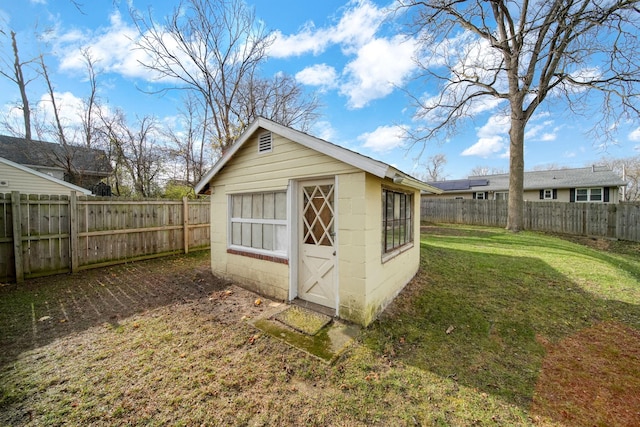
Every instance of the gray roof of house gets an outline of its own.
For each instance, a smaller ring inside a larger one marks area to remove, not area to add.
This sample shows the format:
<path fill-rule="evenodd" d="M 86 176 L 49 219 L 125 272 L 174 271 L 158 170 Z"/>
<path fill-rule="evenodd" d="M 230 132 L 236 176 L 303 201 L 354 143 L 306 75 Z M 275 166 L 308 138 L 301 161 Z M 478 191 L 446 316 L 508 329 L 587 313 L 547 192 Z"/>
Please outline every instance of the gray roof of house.
<path fill-rule="evenodd" d="M 604 166 L 591 166 L 593 167 L 524 172 L 524 190 L 532 190 L 570 188 L 589 187 L 607 187 L 622 186 L 627 184 L 616 173 Z M 491 191 L 508 191 L 509 185 L 509 174 L 496 174 L 498 175 L 472 176 L 467 179 L 459 180 L 432 182 L 427 183 L 448 192 Z"/>
<path fill-rule="evenodd" d="M 81 173 L 100 176 L 108 176 L 112 171 L 111 165 L 104 151 L 99 149 L 59 144 L 35 140 L 30 141 L 22 138 L 0 135 L 0 156 L 13 162 L 27 166 L 45 167 L 61 169 L 67 169 L 63 166 L 69 159 L 74 169 Z"/>

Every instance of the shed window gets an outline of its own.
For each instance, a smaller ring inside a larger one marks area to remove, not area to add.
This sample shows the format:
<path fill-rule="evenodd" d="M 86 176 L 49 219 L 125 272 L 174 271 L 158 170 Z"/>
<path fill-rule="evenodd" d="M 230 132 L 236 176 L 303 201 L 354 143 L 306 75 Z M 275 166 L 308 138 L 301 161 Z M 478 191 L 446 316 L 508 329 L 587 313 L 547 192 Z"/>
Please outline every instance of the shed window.
<path fill-rule="evenodd" d="M 413 242 L 413 220 L 412 216 L 413 208 L 413 194 L 410 194 L 384 189 L 382 191 L 382 229 L 383 253 L 389 253 L 403 246 Z"/>
<path fill-rule="evenodd" d="M 230 220 L 229 224 L 230 234 L 230 247 L 237 249 L 247 249 L 259 253 L 266 253 L 276 255 L 287 255 L 287 219 L 286 192 L 266 192 L 268 193 L 236 194 L 230 196 Z"/>
<path fill-rule="evenodd" d="M 258 148 L 258 152 L 260 153 L 271 152 L 272 150 L 272 133 L 270 132 L 265 132 L 259 135 Z"/>

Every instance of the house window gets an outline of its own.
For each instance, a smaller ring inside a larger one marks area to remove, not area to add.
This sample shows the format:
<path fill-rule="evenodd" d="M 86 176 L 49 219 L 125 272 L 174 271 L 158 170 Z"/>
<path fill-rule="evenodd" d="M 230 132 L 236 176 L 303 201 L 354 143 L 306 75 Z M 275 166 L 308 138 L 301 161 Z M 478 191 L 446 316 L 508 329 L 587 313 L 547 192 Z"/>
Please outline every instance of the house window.
<path fill-rule="evenodd" d="M 476 192 L 475 195 L 475 199 L 478 200 L 484 200 L 485 198 L 485 192 Z"/>
<path fill-rule="evenodd" d="M 543 199 L 548 200 L 553 199 L 553 190 L 551 189 L 544 189 L 543 192 Z"/>
<path fill-rule="evenodd" d="M 575 195 L 575 202 L 599 202 L 603 201 L 603 188 L 577 188 Z"/>
<path fill-rule="evenodd" d="M 382 191 L 382 229 L 383 253 L 389 253 L 403 246 L 413 242 L 413 223 L 412 219 L 413 203 L 413 194 L 410 194 L 384 189 Z"/>
<path fill-rule="evenodd" d="M 253 252 L 284 256 L 287 256 L 287 213 L 286 192 L 265 192 L 267 193 L 237 194 L 230 196 L 230 219 L 229 223 L 230 233 L 230 248 L 246 250 Z"/>
<path fill-rule="evenodd" d="M 495 192 L 495 200 L 500 200 L 504 201 L 508 200 L 508 192 Z"/>

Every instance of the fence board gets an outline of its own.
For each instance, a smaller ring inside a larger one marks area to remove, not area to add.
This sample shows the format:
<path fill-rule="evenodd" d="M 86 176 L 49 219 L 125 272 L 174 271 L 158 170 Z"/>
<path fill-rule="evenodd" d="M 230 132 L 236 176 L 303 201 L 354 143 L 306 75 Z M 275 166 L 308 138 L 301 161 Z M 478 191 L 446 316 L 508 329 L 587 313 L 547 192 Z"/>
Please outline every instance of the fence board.
<path fill-rule="evenodd" d="M 188 201 L 184 209 L 182 200 L 127 200 L 106 198 L 26 195 L 16 193 L 17 198 L 12 206 L 11 194 L 0 194 L 0 281 L 16 280 L 16 268 L 15 253 L 20 252 L 19 265 L 26 278 L 58 273 L 71 270 L 72 256 L 77 256 L 77 268 L 85 269 L 109 264 L 209 247 L 209 221 L 210 205 L 208 201 Z M 19 220 L 15 225 L 17 233 L 14 239 L 14 211 L 20 212 Z M 71 224 L 72 219 L 74 223 L 73 238 Z M 76 254 L 70 253 L 74 247 Z"/>
<path fill-rule="evenodd" d="M 524 203 L 524 228 L 528 230 L 611 238 L 640 242 L 640 203 L 621 203 L 617 204 L 593 203 L 535 202 L 528 201 Z M 508 201 L 478 200 L 433 199 L 423 198 L 421 202 L 421 221 L 505 227 L 507 222 Z"/>

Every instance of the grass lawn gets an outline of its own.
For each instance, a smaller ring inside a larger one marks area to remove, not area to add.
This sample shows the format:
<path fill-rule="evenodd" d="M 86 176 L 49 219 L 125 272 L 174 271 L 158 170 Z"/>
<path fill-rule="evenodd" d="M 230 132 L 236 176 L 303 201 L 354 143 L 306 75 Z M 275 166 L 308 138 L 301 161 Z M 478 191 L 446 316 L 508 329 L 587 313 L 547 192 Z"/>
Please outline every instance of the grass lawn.
<path fill-rule="evenodd" d="M 422 271 L 334 365 L 328 365 L 254 329 L 245 319 L 259 314 L 255 295 L 206 275 L 207 253 L 149 261 L 106 269 L 0 287 L 0 400 L 0 425 L 363 425 L 489 425 L 640 426 L 640 245 L 619 242 L 567 239 L 526 232 L 515 235 L 500 229 L 458 226 L 427 226 L 422 236 Z M 107 303 L 114 304 L 110 310 L 100 310 Z"/>

